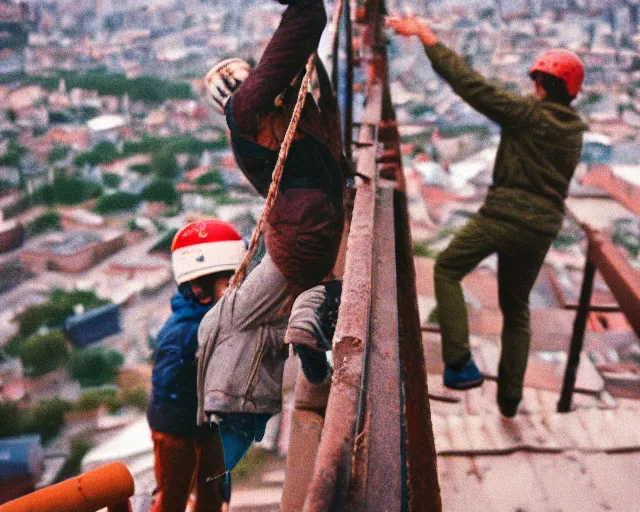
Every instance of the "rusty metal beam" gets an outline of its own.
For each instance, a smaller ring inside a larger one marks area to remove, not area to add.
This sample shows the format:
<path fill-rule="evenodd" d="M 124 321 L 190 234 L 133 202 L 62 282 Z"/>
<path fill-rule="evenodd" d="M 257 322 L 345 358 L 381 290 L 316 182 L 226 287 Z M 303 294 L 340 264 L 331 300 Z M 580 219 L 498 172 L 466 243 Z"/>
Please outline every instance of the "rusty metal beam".
<path fill-rule="evenodd" d="M 343 295 L 333 347 L 334 373 L 313 474 L 303 508 L 306 512 L 399 510 L 440 511 L 442 507 L 436 469 L 436 460 L 417 307 L 416 288 L 400 149 L 400 139 L 389 87 L 382 17 L 384 0 L 366 0 L 366 7 L 356 17 L 367 25 L 362 27 L 363 57 L 367 79 L 366 103 L 358 140 L 354 145 L 357 149 L 357 173 L 366 179 L 358 185 L 354 201 L 344 266 Z M 382 188 L 378 187 L 378 176 L 396 181 L 380 181 Z"/>
<path fill-rule="evenodd" d="M 586 233 L 589 243 L 584 275 L 579 304 L 576 315 L 561 396 L 558 405 L 558 412 L 570 412 L 572 399 L 582 349 L 585 330 L 588 315 L 591 308 L 590 303 L 596 269 L 600 273 L 615 297 L 621 309 L 637 335 L 640 335 L 640 273 L 631 266 L 622 252 L 602 233 L 583 222 L 582 226 Z"/>
<path fill-rule="evenodd" d="M 307 494 L 309 483 L 312 479 L 323 426 L 331 381 L 330 376 L 322 383 L 318 385 L 311 384 L 304 376 L 299 366 L 294 393 L 295 401 L 292 422 L 290 442 L 288 449 L 285 480 L 281 508 L 282 512 L 297 512 L 302 510 Z M 339 254 L 334 269 L 334 274 L 337 279 L 343 279 L 347 244 L 353 210 L 353 204 L 355 193 L 354 189 L 348 188 L 345 195 L 345 224 Z"/>
<path fill-rule="evenodd" d="M 425 512 L 441 512 L 442 506 L 437 470 L 437 460 L 428 394 L 427 378 L 418 309 L 414 263 L 406 195 L 400 191 L 396 191 L 394 199 L 395 213 L 396 251 L 400 351 L 405 408 L 407 464 L 410 501 L 410 510 L 419 510 Z"/>
<path fill-rule="evenodd" d="M 292 415 L 290 440 L 287 455 L 285 478 L 282 501 L 280 506 L 281 512 L 299 512 L 302 508 L 307 495 L 308 484 L 313 476 L 316 457 L 324 424 L 324 418 L 331 382 L 331 376 L 319 384 L 312 384 L 304 376 L 299 365 L 296 382 L 294 409 Z"/>
<path fill-rule="evenodd" d="M 622 311 L 638 336 L 640 336 L 640 273 L 630 265 L 626 257 L 619 248 L 615 246 L 609 238 L 601 232 L 587 227 L 587 234 L 591 244 L 591 249 L 588 256 L 600 273 L 619 304 Z"/>
<path fill-rule="evenodd" d="M 405 461 L 403 455 L 402 409 L 397 314 L 396 277 L 396 261 L 391 255 L 395 252 L 395 237 L 393 227 L 393 189 L 379 190 L 376 212 L 377 235 L 374 241 L 374 266 L 369 346 L 369 355 L 366 362 L 367 383 L 364 395 L 366 405 L 364 427 L 357 437 L 353 465 L 349 510 L 381 510 L 402 511 L 406 487 L 403 481 Z"/>
<path fill-rule="evenodd" d="M 370 179 L 361 183 L 357 189 L 348 241 L 342 299 L 333 348 L 334 375 L 325 418 L 325 425 L 316 462 L 314 477 L 311 483 L 305 504 L 304 510 L 308 512 L 336 511 L 343 510 L 347 503 L 351 471 L 351 460 L 355 437 L 356 420 L 363 366 L 363 350 L 368 334 L 368 323 L 372 288 L 374 220 L 377 189 L 377 179 L 375 173 L 376 148 L 372 145 L 360 148 L 357 171 Z M 380 83 L 372 83 L 369 87 L 363 125 L 360 132 L 360 143 L 372 143 L 376 141 L 382 106 L 382 88 Z"/>

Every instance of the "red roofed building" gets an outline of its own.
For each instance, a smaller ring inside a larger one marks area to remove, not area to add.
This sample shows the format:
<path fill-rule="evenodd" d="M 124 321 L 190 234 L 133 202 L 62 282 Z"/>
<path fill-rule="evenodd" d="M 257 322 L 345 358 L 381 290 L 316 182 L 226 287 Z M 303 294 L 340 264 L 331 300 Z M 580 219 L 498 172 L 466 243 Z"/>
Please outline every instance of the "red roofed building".
<path fill-rule="evenodd" d="M 444 203 L 451 201 L 460 201 L 463 199 L 458 196 L 450 192 L 443 188 L 434 186 L 423 186 L 422 191 L 423 197 L 425 201 L 426 201 L 430 208 L 434 208 Z"/>
<path fill-rule="evenodd" d="M 55 127 L 49 130 L 46 136 L 51 143 L 68 146 L 78 150 L 82 150 L 88 148 L 90 144 L 90 136 L 89 131 L 86 127 L 74 128 Z"/>
<path fill-rule="evenodd" d="M 204 165 L 193 168 L 189 171 L 184 173 L 184 178 L 188 181 L 193 182 L 202 176 L 206 174 L 212 170 L 211 166 Z"/>

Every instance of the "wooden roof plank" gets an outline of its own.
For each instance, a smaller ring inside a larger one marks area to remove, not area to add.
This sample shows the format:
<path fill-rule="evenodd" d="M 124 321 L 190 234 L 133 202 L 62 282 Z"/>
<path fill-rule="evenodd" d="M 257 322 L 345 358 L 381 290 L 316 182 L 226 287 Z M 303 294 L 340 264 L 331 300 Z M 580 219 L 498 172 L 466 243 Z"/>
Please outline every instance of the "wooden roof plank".
<path fill-rule="evenodd" d="M 497 448 L 496 442 L 488 429 L 484 428 L 484 418 L 479 415 L 469 415 L 463 417 L 465 427 L 470 443 L 470 449 L 477 453 L 494 453 Z"/>
<path fill-rule="evenodd" d="M 607 509 L 615 512 L 640 512 L 640 501 L 637 496 L 640 485 L 640 456 L 636 453 L 610 455 L 601 453 L 582 454 L 581 461 L 582 469 L 589 474 L 600 498 L 604 502 L 611 508 Z"/>
<path fill-rule="evenodd" d="M 610 410 L 605 412 L 610 423 L 610 427 L 616 437 L 618 445 L 614 451 L 640 450 L 640 415 L 637 411 L 628 409 Z"/>
<path fill-rule="evenodd" d="M 432 423 L 437 454 L 454 452 L 453 447 L 448 434 L 448 427 L 446 417 L 436 413 L 432 409 Z"/>
<path fill-rule="evenodd" d="M 612 430 L 603 417 L 603 411 L 596 409 L 580 409 L 575 412 L 588 435 L 595 450 L 598 451 L 603 451 L 615 449 L 617 444 Z"/>
<path fill-rule="evenodd" d="M 559 443 L 552 431 L 549 429 L 547 424 L 539 417 L 531 415 L 525 415 L 526 420 L 529 424 L 533 432 L 535 432 L 535 439 L 537 447 L 542 451 L 555 451 L 557 452 L 562 451 L 563 447 L 561 443 Z"/>
<path fill-rule="evenodd" d="M 480 485 L 480 475 L 474 458 L 466 457 L 445 457 L 438 457 L 438 472 L 444 511 L 486 512 L 498 512 Z"/>
<path fill-rule="evenodd" d="M 542 405 L 540 402 L 538 395 L 538 390 L 534 388 L 528 387 L 523 388 L 523 399 L 520 405 L 519 409 L 519 413 L 530 414 L 539 414 L 542 410 Z"/>
<path fill-rule="evenodd" d="M 468 453 L 470 450 L 470 441 L 465 430 L 462 416 L 450 415 L 446 419 L 448 430 L 448 435 L 451 442 L 452 448 L 455 452 L 462 453 Z"/>
<path fill-rule="evenodd" d="M 507 511 L 547 512 L 551 510 L 541 497 L 544 496 L 544 490 L 541 486 L 538 478 L 528 460 L 528 454 L 520 453 L 516 453 L 505 456 L 491 457 L 476 457 L 476 467 L 480 468 L 481 481 L 480 486 L 482 494 L 488 497 L 491 504 L 489 508 L 484 509 L 498 512 Z M 471 510 L 470 508 L 450 510 Z"/>
<path fill-rule="evenodd" d="M 572 413 L 563 414 L 559 413 L 552 413 L 545 420 L 545 424 L 553 434 L 558 444 L 568 449 L 592 449 L 593 447 L 590 438 L 576 415 Z"/>
<path fill-rule="evenodd" d="M 539 454 L 529 454 L 528 459 L 534 469 L 538 481 L 544 490 L 544 495 L 548 503 L 554 511 L 597 512 L 604 510 L 610 510 L 598 489 L 594 485 L 588 472 L 584 471 L 581 459 L 583 455 L 575 451 L 567 454 L 560 454 L 552 457 Z"/>

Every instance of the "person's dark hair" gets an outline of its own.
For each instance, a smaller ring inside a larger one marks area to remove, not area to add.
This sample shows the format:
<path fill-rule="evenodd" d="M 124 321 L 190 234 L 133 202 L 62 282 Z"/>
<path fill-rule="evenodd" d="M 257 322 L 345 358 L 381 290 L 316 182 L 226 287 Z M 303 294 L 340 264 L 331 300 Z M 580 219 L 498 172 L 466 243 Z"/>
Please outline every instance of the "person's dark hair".
<path fill-rule="evenodd" d="M 565 82 L 561 79 L 550 74 L 539 71 L 531 72 L 531 77 L 534 81 L 539 82 L 542 87 L 547 93 L 546 100 L 549 101 L 559 103 L 568 106 L 575 98 L 575 96 L 571 96 L 568 91 Z"/>

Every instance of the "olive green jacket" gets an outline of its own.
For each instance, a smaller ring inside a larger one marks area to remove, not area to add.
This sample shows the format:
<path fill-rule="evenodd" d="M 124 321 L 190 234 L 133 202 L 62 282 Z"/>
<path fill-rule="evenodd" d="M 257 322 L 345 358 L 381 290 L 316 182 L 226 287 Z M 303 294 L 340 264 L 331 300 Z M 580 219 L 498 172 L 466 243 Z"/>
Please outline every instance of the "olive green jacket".
<path fill-rule="evenodd" d="M 548 101 L 540 101 L 532 96 L 523 96 L 504 90 L 475 71 L 459 56 L 441 43 L 424 47 L 436 73 L 449 83 L 455 92 L 475 109 L 500 125 L 503 131 L 493 172 L 493 181 L 480 212 L 488 217 L 501 219 L 546 235 L 555 236 L 561 227 L 564 210 L 563 204 L 574 171 L 580 160 L 582 145 L 582 135 L 588 128 L 571 107 Z"/>

